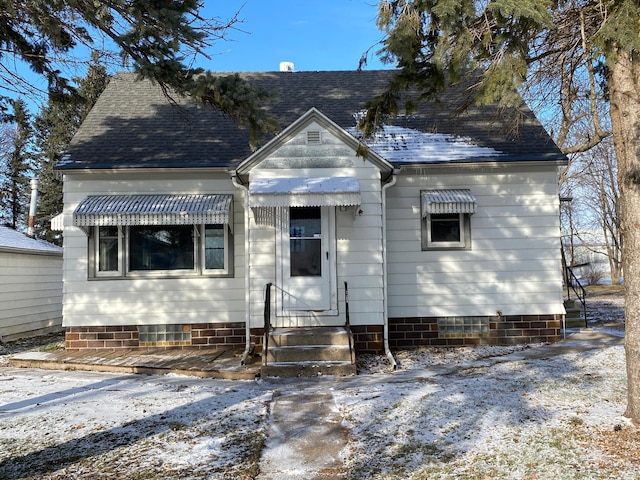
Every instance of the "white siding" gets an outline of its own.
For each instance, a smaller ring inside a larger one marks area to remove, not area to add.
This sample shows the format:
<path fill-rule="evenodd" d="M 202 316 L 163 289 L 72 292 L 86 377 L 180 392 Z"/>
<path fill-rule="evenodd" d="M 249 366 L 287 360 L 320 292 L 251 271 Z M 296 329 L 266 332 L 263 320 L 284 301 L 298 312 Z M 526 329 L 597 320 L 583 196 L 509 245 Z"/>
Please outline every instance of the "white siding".
<path fill-rule="evenodd" d="M 536 168 L 515 165 L 498 169 L 485 168 L 473 170 L 441 169 L 428 175 L 402 173 L 394 187 L 388 190 L 387 205 L 388 293 L 390 317 L 476 316 L 495 315 L 498 310 L 507 315 L 562 314 L 562 280 L 559 235 L 559 204 L 556 167 Z M 421 230 L 420 191 L 433 188 L 469 188 L 478 200 L 477 212 L 471 216 L 472 249 L 463 251 L 421 251 Z"/>
<path fill-rule="evenodd" d="M 336 244 L 338 307 L 338 315 L 327 316 L 318 315 L 312 322 L 316 324 L 340 325 L 345 323 L 345 302 L 344 281 L 348 284 L 350 321 L 354 325 L 383 324 L 383 303 L 381 197 L 380 174 L 378 168 L 356 155 L 354 150 L 346 146 L 337 138 L 317 124 L 313 123 L 266 158 L 250 174 L 262 177 L 297 176 L 308 177 L 349 176 L 357 178 L 360 185 L 362 203 L 360 209 L 362 213 L 355 215 L 352 207 L 343 212 L 336 208 Z M 273 227 L 256 225 L 251 216 L 251 327 L 261 327 L 264 323 L 264 290 L 267 283 L 276 283 L 275 232 Z M 306 130 L 321 130 L 322 145 L 306 145 Z"/>
<path fill-rule="evenodd" d="M 244 259 L 243 200 L 239 190 L 235 188 L 226 172 L 143 172 L 93 173 L 66 173 L 64 184 L 64 247 L 65 251 L 63 313 L 65 327 L 80 326 L 228 322 L 245 322 L 244 295 Z M 213 193 L 234 195 L 234 223 L 233 227 L 234 253 L 234 274 L 232 278 L 203 277 L 173 278 L 145 278 L 89 279 L 88 239 L 83 230 L 72 225 L 72 214 L 79 202 L 89 195 L 110 194 L 151 194 L 155 193 Z"/>
<path fill-rule="evenodd" d="M 45 254 L 8 252 L 0 250 L 0 338 L 4 341 L 60 327 L 62 319 L 62 254 Z"/>

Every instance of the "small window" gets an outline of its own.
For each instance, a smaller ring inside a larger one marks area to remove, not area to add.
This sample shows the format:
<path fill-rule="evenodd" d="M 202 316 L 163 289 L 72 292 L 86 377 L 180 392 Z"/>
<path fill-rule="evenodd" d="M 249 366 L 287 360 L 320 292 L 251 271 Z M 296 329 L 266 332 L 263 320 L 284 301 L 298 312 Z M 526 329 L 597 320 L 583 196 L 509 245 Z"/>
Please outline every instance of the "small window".
<path fill-rule="evenodd" d="M 453 213 L 455 214 L 430 214 L 427 219 L 428 225 L 428 241 L 429 245 L 433 245 L 445 247 L 459 247 L 464 245 L 463 214 Z"/>
<path fill-rule="evenodd" d="M 102 226 L 97 228 L 96 243 L 96 272 L 98 276 L 104 276 L 119 275 L 121 262 L 120 259 L 120 241 L 119 230 L 117 226 Z"/>
<path fill-rule="evenodd" d="M 427 214 L 422 223 L 422 250 L 441 249 L 471 249 L 471 244 L 470 215 L 462 213 L 454 213 L 450 214 Z"/>
<path fill-rule="evenodd" d="M 421 191 L 421 207 L 422 223 L 421 227 L 422 239 L 422 250 L 454 250 L 471 249 L 471 215 L 477 211 L 477 199 L 469 189 L 454 188 L 456 189 L 432 189 Z"/>
<path fill-rule="evenodd" d="M 204 250 L 204 266 L 205 270 L 228 270 L 228 256 L 224 253 L 228 251 L 228 236 L 224 234 L 226 229 L 225 225 L 206 225 L 204 228 L 204 240 L 203 244 Z"/>

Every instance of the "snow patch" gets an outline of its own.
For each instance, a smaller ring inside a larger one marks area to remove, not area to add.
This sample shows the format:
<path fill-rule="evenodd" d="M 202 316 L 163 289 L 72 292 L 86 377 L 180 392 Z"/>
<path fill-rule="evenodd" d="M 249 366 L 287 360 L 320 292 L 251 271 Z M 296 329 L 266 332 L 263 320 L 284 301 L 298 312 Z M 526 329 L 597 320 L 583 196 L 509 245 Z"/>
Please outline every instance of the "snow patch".
<path fill-rule="evenodd" d="M 388 161 L 394 163 L 435 163 L 456 161 L 483 158 L 489 160 L 504 154 L 492 148 L 478 145 L 469 137 L 464 137 L 438 133 L 428 133 L 413 129 L 390 125 L 386 125 L 370 139 L 363 140 L 362 133 L 354 127 L 347 129 L 350 134 L 367 145 L 371 149 Z"/>

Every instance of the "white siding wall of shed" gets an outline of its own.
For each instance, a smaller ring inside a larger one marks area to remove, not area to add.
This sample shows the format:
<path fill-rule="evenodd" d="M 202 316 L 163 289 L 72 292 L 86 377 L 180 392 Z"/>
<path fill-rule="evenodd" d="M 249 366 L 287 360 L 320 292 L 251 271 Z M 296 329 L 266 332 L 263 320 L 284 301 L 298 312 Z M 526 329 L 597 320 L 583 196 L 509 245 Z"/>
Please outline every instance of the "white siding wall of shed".
<path fill-rule="evenodd" d="M 396 186 L 388 190 L 387 205 L 387 226 L 389 317 L 492 316 L 499 311 L 506 315 L 562 314 L 562 277 L 559 236 L 559 204 L 556 167 L 536 168 L 519 165 L 510 167 L 469 169 L 449 168 L 430 170 L 428 175 L 416 171 L 399 174 Z M 421 251 L 421 217 L 420 190 L 468 188 L 478 200 L 477 212 L 471 216 L 472 249 L 464 251 Z"/>
<path fill-rule="evenodd" d="M 377 167 L 356 155 L 354 150 L 316 123 L 311 124 L 269 156 L 251 172 L 251 177 L 339 177 L 350 176 L 358 179 L 361 192 L 361 214 L 354 215 L 353 206 L 342 212 L 336 206 L 336 247 L 338 302 L 338 315 L 324 317 L 319 314 L 313 324 L 324 325 L 339 325 L 345 323 L 345 296 L 344 281 L 348 284 L 350 321 L 352 325 L 382 325 L 384 320 L 383 289 L 381 199 L 380 172 Z M 251 324 L 252 328 L 264 326 L 264 297 L 265 285 L 270 282 L 275 283 L 276 273 L 275 242 L 276 237 L 274 227 L 256 225 L 251 217 Z M 322 143 L 318 145 L 306 145 L 307 130 L 321 130 Z"/>
<path fill-rule="evenodd" d="M 64 183 L 64 245 L 65 249 L 63 311 L 64 327 L 83 326 L 240 322 L 245 322 L 244 271 L 243 199 L 226 172 L 146 172 L 125 173 L 66 173 Z M 206 277 L 88 279 L 88 239 L 83 230 L 73 226 L 73 211 L 80 202 L 89 195 L 114 194 L 157 194 L 162 193 L 210 193 L 234 195 L 234 276 L 230 278 Z"/>
<path fill-rule="evenodd" d="M 0 339 L 4 341 L 44 332 L 61 327 L 62 317 L 62 255 L 4 251 L 0 248 Z"/>

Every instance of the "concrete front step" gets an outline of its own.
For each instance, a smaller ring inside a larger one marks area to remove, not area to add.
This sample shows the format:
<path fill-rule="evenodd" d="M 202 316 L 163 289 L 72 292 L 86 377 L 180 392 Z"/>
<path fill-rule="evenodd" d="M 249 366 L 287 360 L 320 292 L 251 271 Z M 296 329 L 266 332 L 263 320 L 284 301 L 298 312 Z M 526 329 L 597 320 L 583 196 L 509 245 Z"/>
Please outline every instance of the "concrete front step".
<path fill-rule="evenodd" d="M 316 327 L 302 328 L 279 328 L 269 332 L 266 341 L 266 347 L 263 351 L 263 366 L 261 372 L 263 376 L 298 377 L 306 377 L 320 375 L 354 375 L 356 371 L 352 334 L 346 327 Z"/>
<path fill-rule="evenodd" d="M 348 333 L 344 327 L 315 327 L 311 328 L 279 328 L 272 331 L 269 336 L 269 344 L 278 347 L 294 346 L 317 345 L 349 345 L 349 337 Z"/>
<path fill-rule="evenodd" d="M 581 316 L 583 313 L 583 308 L 579 308 L 575 307 L 577 308 L 565 308 L 566 316 L 566 318 L 573 318 Z"/>
<path fill-rule="evenodd" d="M 585 319 L 580 317 L 575 317 L 573 318 L 566 318 L 565 320 L 565 324 L 566 328 L 583 328 L 586 326 Z"/>
<path fill-rule="evenodd" d="M 306 362 L 321 361 L 328 362 L 332 361 L 337 362 L 351 362 L 351 350 L 348 345 L 299 345 L 280 347 L 276 347 L 270 345 L 266 353 L 266 360 L 267 364 L 274 362 L 282 363 L 283 362 Z"/>
<path fill-rule="evenodd" d="M 344 376 L 351 376 L 357 373 L 356 365 L 350 362 L 298 362 L 294 363 L 273 363 L 261 366 L 261 376 L 266 377 L 309 377 L 325 375 Z"/>
<path fill-rule="evenodd" d="M 573 299 L 568 300 L 564 300 L 564 304 L 566 313 L 565 320 L 566 324 L 566 328 L 581 328 L 585 327 L 584 311 L 580 302 Z"/>

